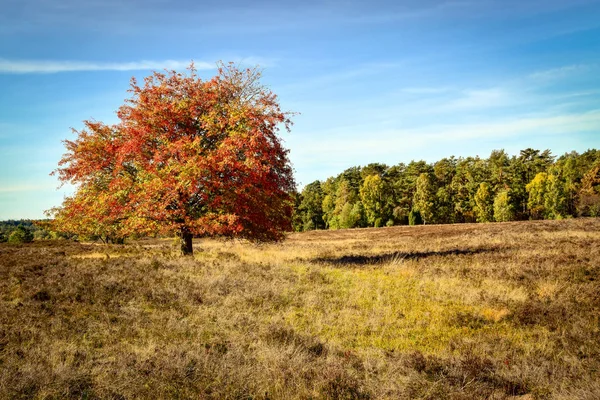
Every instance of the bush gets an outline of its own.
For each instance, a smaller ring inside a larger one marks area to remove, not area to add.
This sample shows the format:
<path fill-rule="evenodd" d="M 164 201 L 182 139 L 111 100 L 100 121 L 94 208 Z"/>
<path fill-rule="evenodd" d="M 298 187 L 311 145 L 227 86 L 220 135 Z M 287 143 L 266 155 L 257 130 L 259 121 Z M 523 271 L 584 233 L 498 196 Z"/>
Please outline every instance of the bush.
<path fill-rule="evenodd" d="M 423 224 L 423 221 L 421 215 L 419 211 L 411 211 L 409 214 L 409 225 L 419 225 Z"/>
<path fill-rule="evenodd" d="M 28 229 L 20 225 L 9 235 L 8 242 L 11 243 L 29 243 L 33 241 L 33 233 Z"/>

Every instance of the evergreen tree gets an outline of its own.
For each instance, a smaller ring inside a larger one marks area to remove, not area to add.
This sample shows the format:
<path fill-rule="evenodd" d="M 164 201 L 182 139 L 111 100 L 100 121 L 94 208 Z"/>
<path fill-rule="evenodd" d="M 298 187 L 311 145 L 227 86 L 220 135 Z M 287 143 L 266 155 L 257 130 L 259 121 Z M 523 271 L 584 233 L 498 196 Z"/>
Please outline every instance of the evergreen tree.
<path fill-rule="evenodd" d="M 488 159 L 488 163 L 490 172 L 489 180 L 491 184 L 493 192 L 503 189 L 505 189 L 508 185 L 509 158 L 504 150 L 493 150 L 490 155 Z"/>
<path fill-rule="evenodd" d="M 600 150 L 589 150 L 581 154 L 574 152 L 563 155 L 555 162 L 549 150 L 542 151 L 529 148 L 522 150 L 518 156 L 509 157 L 504 150 L 493 150 L 487 160 L 478 157 L 456 158 L 445 158 L 433 164 L 429 164 L 424 161 L 412 161 L 408 164 L 401 163 L 391 167 L 378 163 L 373 163 L 361 168 L 349 168 L 335 178 L 330 178 L 321 184 L 323 195 L 321 205 L 323 226 L 330 228 L 376 226 L 400 224 L 508 221 L 530 218 L 563 218 L 571 216 L 600 216 Z M 310 196 L 304 195 L 299 211 L 306 215 Z"/>
<path fill-rule="evenodd" d="M 451 188 L 454 195 L 454 206 L 457 221 L 462 222 L 475 222 L 476 219 L 474 209 L 475 203 L 474 198 L 481 182 L 486 181 L 489 177 L 489 173 L 486 162 L 478 157 L 470 157 L 458 160 L 456 174 L 453 179 L 451 184 Z"/>

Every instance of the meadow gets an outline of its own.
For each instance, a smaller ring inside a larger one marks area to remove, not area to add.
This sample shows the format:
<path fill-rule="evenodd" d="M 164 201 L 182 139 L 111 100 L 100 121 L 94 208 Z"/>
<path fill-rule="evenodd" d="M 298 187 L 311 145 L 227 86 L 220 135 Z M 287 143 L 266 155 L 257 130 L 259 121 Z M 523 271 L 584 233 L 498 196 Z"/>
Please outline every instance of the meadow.
<path fill-rule="evenodd" d="M 0 399 L 512 399 L 600 399 L 600 218 L 482 224 L 413 226 L 293 233 L 283 243 L 258 245 L 240 241 L 194 240 L 195 257 L 178 257 L 172 240 L 141 240 L 118 246 L 43 240 L 21 245 L 0 243 Z"/>

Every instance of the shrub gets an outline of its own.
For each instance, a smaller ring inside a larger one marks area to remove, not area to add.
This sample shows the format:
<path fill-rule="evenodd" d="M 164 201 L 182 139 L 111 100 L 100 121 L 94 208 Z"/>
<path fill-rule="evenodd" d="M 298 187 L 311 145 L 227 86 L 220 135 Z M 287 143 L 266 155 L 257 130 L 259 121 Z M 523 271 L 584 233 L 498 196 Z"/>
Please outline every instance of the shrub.
<path fill-rule="evenodd" d="M 9 235 L 8 242 L 11 243 L 29 243 L 33 241 L 33 233 L 28 229 L 20 225 Z"/>
<path fill-rule="evenodd" d="M 414 211 L 414 210 L 409 213 L 409 225 L 419 225 L 423 224 L 423 221 L 421 215 L 419 211 Z"/>

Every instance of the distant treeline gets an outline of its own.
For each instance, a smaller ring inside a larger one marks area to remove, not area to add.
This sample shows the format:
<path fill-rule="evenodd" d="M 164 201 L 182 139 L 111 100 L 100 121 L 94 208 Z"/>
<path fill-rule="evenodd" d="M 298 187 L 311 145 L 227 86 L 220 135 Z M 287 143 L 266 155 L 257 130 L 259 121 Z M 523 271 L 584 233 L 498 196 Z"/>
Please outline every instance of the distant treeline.
<path fill-rule="evenodd" d="M 55 239 L 62 236 L 48 230 L 44 227 L 44 221 L 22 220 L 6 220 L 4 221 L 0 221 L 0 242 L 26 243 L 34 240 Z"/>
<path fill-rule="evenodd" d="M 487 159 L 476 157 L 445 158 L 432 164 L 421 161 L 413 161 L 392 166 L 377 163 L 348 169 L 337 176 L 308 184 L 296 198 L 294 228 L 298 231 L 380 226 L 503 221 L 534 219 L 557 219 L 584 216 L 600 216 L 600 150 L 591 149 L 583 153 L 571 152 L 557 158 L 548 150 L 541 151 L 529 148 L 511 157 L 503 150 L 494 150 Z"/>

